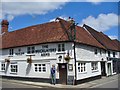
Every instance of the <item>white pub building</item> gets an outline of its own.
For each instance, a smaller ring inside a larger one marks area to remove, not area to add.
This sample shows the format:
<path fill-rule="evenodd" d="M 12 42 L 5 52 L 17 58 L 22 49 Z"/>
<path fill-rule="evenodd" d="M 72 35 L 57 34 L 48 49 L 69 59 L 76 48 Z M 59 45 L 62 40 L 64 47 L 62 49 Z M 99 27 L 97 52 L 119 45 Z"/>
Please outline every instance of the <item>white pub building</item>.
<path fill-rule="evenodd" d="M 8 33 L 8 29 L 9 23 L 6 19 L 1 22 L 1 36 L 0 36 L 2 44 L 0 46 L 1 57 L 0 60 L 0 75 L 7 78 L 17 79 L 21 79 L 45 82 L 51 82 L 51 75 L 50 70 L 53 64 L 56 68 L 56 75 L 57 83 L 66 84 L 76 84 L 81 83 L 85 81 L 92 80 L 97 78 L 101 78 L 102 74 L 107 76 L 111 75 L 116 74 L 118 69 L 117 66 L 116 62 L 119 61 L 119 53 L 120 49 L 116 49 L 117 45 L 113 48 L 109 47 L 109 48 L 103 44 L 100 43 L 103 41 L 98 41 L 91 32 L 86 28 L 84 28 L 88 26 L 86 24 L 85 27 L 76 26 L 73 28 L 70 23 L 62 19 L 58 18 L 59 21 L 52 22 L 31 26 L 17 30 Z M 98 31 L 92 30 L 96 32 Z M 107 35 L 103 35 L 103 37 L 105 36 Z"/>

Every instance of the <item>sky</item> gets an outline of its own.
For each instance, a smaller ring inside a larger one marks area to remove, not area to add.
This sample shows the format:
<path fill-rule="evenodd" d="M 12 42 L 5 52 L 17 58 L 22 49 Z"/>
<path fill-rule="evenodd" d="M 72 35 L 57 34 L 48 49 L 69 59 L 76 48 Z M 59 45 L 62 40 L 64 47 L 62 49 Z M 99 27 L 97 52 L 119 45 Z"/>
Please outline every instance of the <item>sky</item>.
<path fill-rule="evenodd" d="M 98 31 L 100 31 L 104 33 L 110 37 L 112 39 L 118 39 L 118 19 L 119 15 L 118 10 L 118 0 L 113 0 L 115 1 L 109 0 L 107 0 L 107 2 L 104 0 L 84 0 L 84 2 L 81 0 L 74 0 L 74 2 L 71 0 L 52 0 L 52 2 L 49 0 L 44 0 L 44 2 L 43 2 L 40 0 L 31 0 L 24 2 L 24 0 L 14 0 L 14 2 L 11 0 L 5 0 L 0 3 L 0 21 L 4 20 L 2 19 L 7 19 L 9 22 L 9 31 L 12 31 L 20 29 L 26 27 L 38 24 L 54 21 L 56 17 L 60 17 L 66 20 L 69 16 L 73 18 L 77 22 L 75 23 L 80 23 L 77 25 L 81 26 L 84 24 L 86 24 L 91 27 Z"/>

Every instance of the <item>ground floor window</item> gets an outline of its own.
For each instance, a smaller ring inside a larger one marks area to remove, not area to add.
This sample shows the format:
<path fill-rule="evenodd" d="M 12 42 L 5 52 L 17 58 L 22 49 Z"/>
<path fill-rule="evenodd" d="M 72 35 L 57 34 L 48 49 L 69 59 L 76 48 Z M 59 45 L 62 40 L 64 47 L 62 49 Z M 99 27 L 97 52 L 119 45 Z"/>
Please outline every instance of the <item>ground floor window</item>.
<path fill-rule="evenodd" d="M 1 71 L 5 71 L 5 63 L 1 63 Z"/>
<path fill-rule="evenodd" d="M 86 72 L 86 63 L 82 62 L 79 62 L 78 65 L 78 72 Z"/>
<path fill-rule="evenodd" d="M 34 64 L 34 71 L 37 72 L 46 72 L 46 64 Z"/>
<path fill-rule="evenodd" d="M 18 71 L 18 66 L 15 62 L 15 64 L 11 64 L 10 66 L 11 70 L 11 73 L 17 73 Z"/>
<path fill-rule="evenodd" d="M 93 62 L 91 63 L 92 71 L 94 71 L 98 70 L 98 62 Z"/>

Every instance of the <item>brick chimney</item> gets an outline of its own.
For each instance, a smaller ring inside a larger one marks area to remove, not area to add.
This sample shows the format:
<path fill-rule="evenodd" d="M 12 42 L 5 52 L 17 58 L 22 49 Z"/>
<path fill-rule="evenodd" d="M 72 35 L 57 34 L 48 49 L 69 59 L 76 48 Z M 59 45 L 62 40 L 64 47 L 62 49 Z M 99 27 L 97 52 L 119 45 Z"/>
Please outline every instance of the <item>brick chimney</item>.
<path fill-rule="evenodd" d="M 6 32 L 8 32 L 8 28 L 9 22 L 6 20 L 2 20 L 1 25 L 1 33 Z"/>

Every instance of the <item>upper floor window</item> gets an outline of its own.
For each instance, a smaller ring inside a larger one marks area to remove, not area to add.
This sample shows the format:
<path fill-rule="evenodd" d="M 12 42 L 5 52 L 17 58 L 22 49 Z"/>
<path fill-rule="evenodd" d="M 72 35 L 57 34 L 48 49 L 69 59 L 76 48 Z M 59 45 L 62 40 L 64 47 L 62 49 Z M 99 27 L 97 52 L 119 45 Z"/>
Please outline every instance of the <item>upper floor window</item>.
<path fill-rule="evenodd" d="M 9 55 L 13 55 L 14 53 L 14 49 L 9 49 Z"/>
<path fill-rule="evenodd" d="M 100 48 L 100 55 L 102 55 L 102 50 Z"/>
<path fill-rule="evenodd" d="M 110 57 L 110 51 L 108 51 L 108 57 Z"/>
<path fill-rule="evenodd" d="M 113 52 L 113 56 L 114 58 L 116 53 L 114 52 Z"/>
<path fill-rule="evenodd" d="M 65 51 L 65 45 L 63 44 L 58 44 L 58 52 Z"/>
<path fill-rule="evenodd" d="M 94 48 L 94 53 L 97 54 L 98 53 L 96 48 L 95 50 Z"/>
<path fill-rule="evenodd" d="M 31 47 L 27 47 L 27 53 L 30 54 L 35 52 L 35 47 L 33 46 Z"/>
<path fill-rule="evenodd" d="M 78 63 L 78 72 L 86 72 L 86 63 Z"/>

